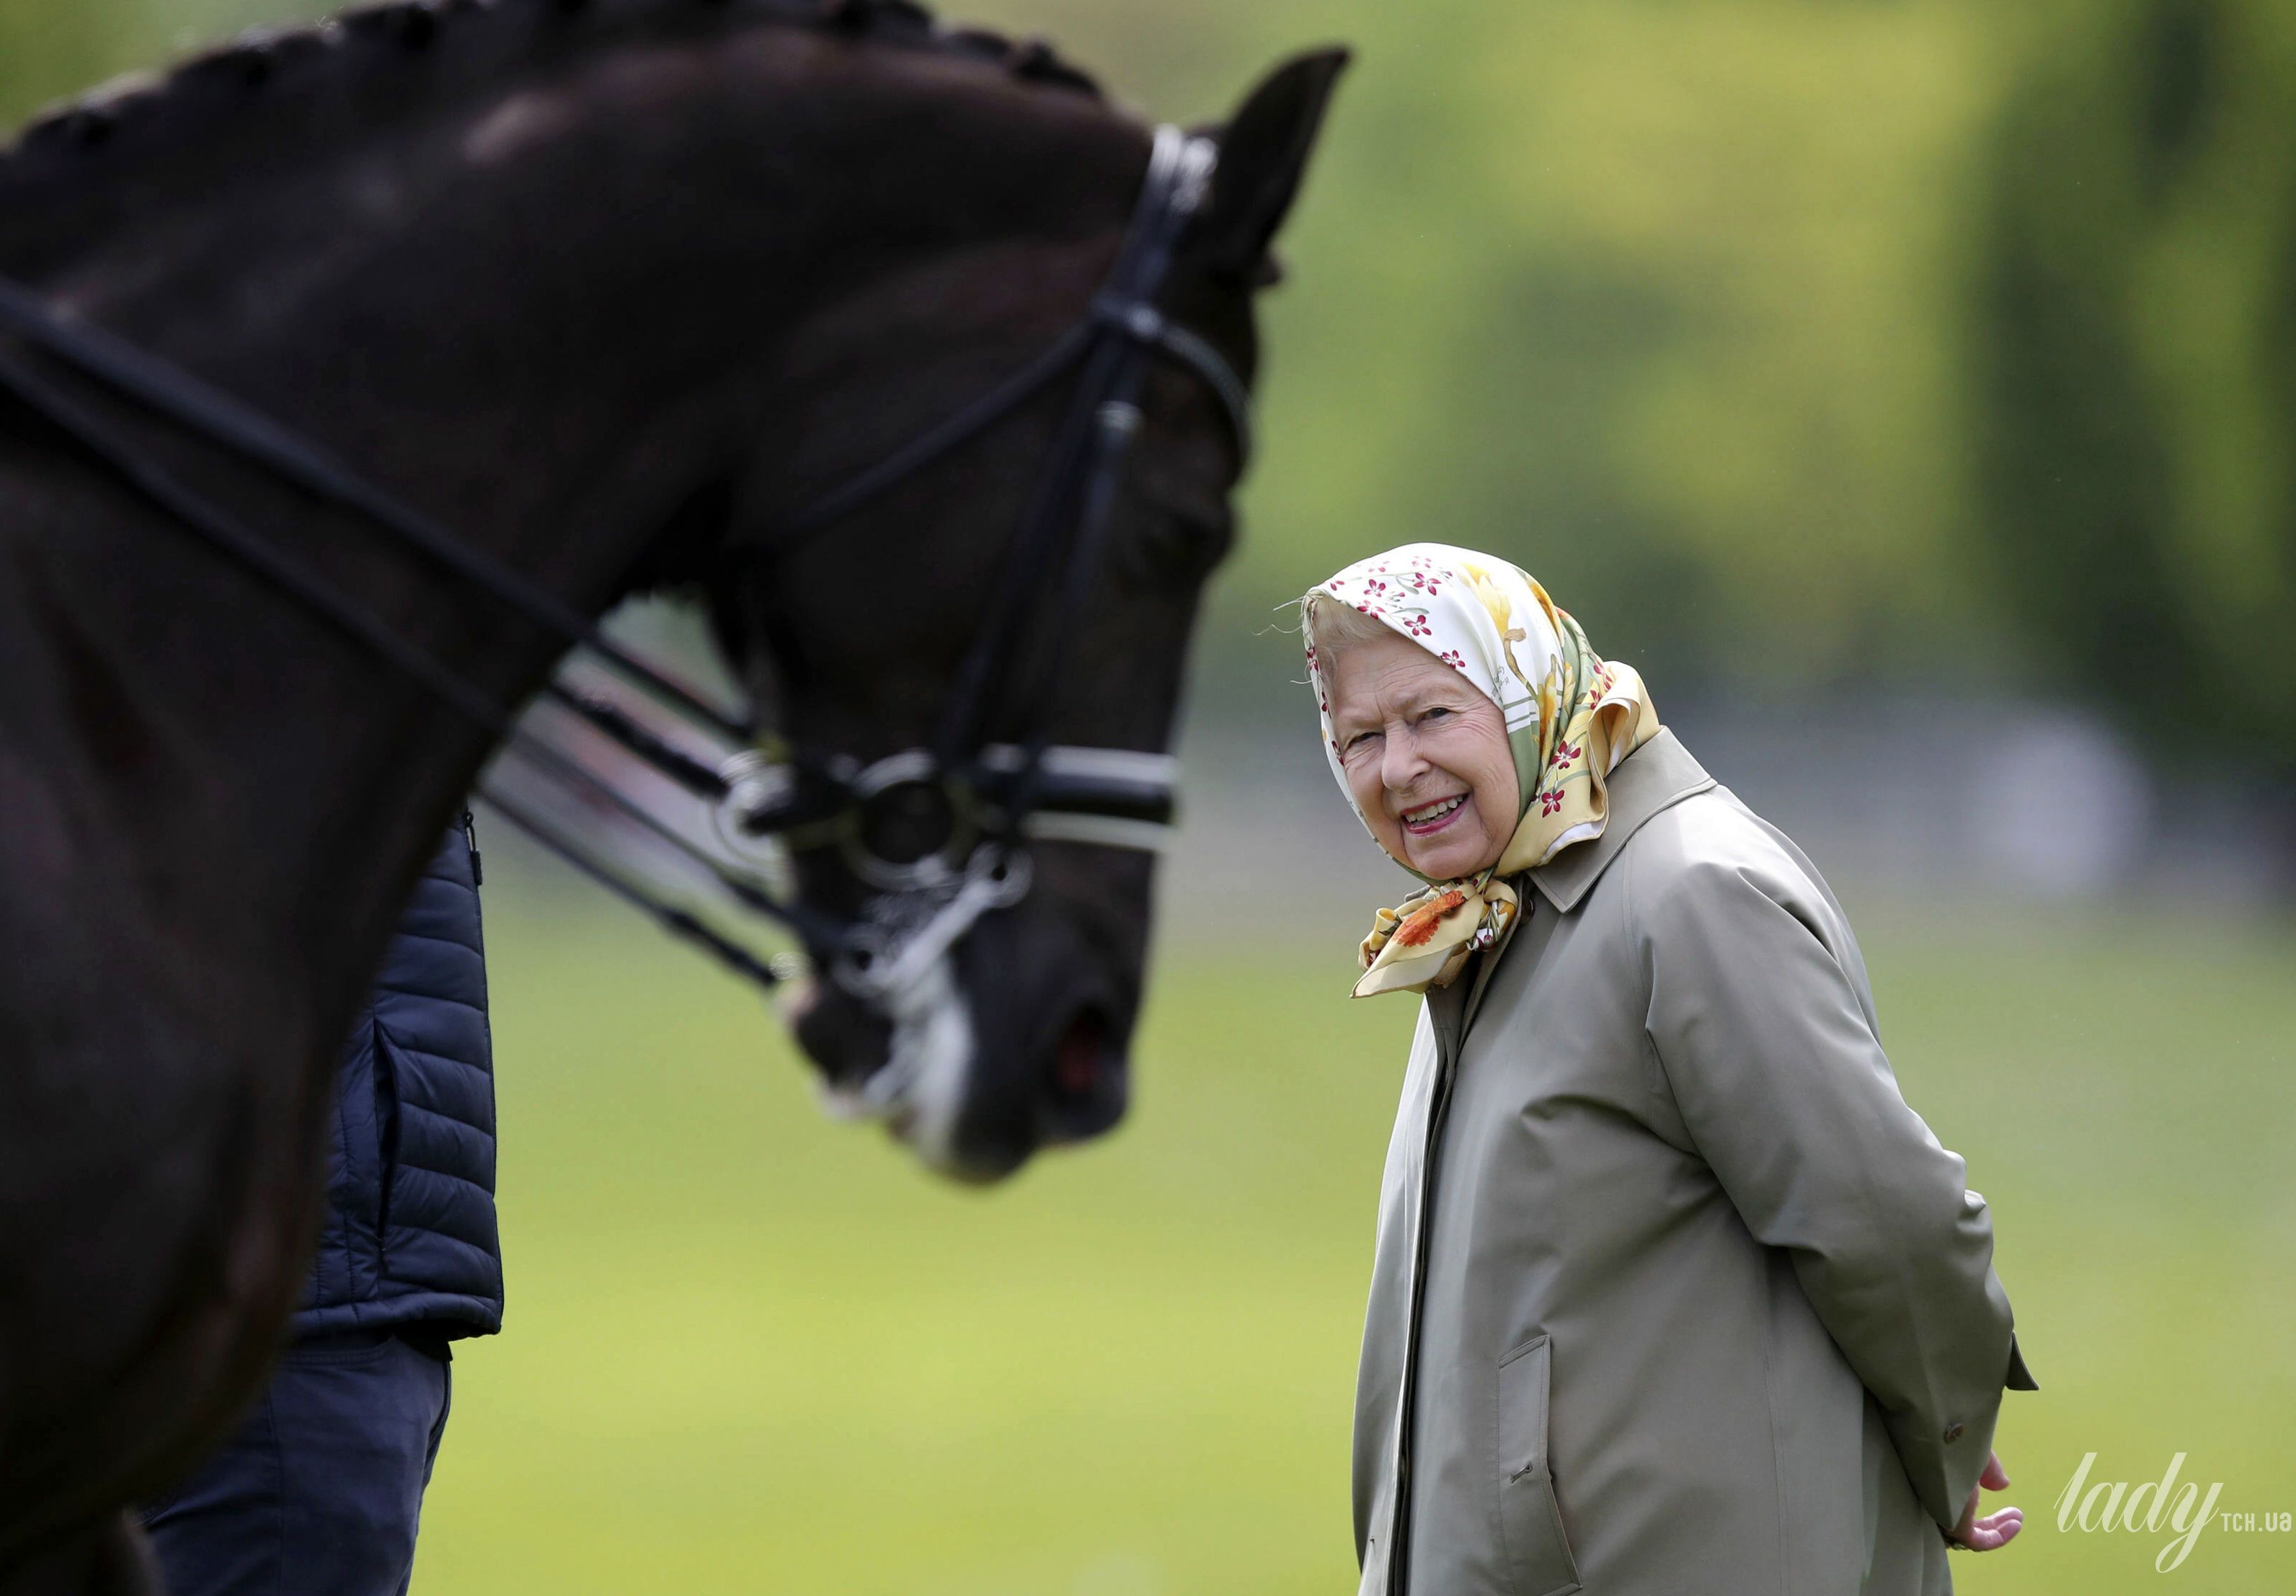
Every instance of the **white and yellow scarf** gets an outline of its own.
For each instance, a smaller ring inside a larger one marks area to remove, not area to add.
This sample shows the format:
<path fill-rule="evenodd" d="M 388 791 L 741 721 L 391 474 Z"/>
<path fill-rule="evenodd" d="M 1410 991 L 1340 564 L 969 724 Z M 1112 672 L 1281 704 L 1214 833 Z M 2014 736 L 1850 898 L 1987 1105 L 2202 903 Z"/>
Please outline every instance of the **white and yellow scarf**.
<path fill-rule="evenodd" d="M 1349 567 L 1310 591 L 1372 616 L 1467 676 L 1502 712 L 1514 757 L 1521 803 L 1518 826 L 1496 864 L 1471 878 L 1432 882 L 1393 908 L 1381 908 L 1361 948 L 1356 997 L 1449 985 L 1476 949 L 1502 945 L 1521 913 L 1518 894 L 1506 879 L 1548 862 L 1566 847 L 1601 836 L 1608 819 L 1606 779 L 1621 759 L 1660 729 L 1647 691 L 1633 667 L 1597 658 L 1575 619 L 1554 605 L 1536 580 L 1509 562 L 1447 544 L 1408 544 Z M 1341 789 L 1354 804 L 1330 720 L 1330 693 L 1310 635 L 1307 652 L 1328 757 Z"/>

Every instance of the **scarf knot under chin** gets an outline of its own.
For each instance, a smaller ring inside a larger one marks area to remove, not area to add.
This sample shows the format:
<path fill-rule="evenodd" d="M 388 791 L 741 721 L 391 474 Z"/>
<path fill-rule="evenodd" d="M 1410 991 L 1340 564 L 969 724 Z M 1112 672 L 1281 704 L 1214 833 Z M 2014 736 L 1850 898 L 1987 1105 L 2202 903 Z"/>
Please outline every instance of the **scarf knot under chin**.
<path fill-rule="evenodd" d="M 1518 824 L 1496 862 L 1473 877 L 1430 883 L 1395 907 L 1380 909 L 1361 948 L 1356 997 L 1449 985 L 1476 951 L 1502 946 L 1523 914 L 1522 900 L 1508 879 L 1548 862 L 1565 848 L 1600 837 L 1608 820 L 1607 779 L 1621 759 L 1660 729 L 1647 691 L 1633 667 L 1597 658 L 1575 619 L 1556 607 L 1536 580 L 1510 563 L 1447 545 L 1414 543 L 1350 566 L 1310 592 L 1373 616 L 1469 678 L 1502 712 L 1515 765 L 1520 798 Z M 1330 723 L 1330 694 L 1310 635 L 1308 656 L 1332 773 L 1354 802 Z"/>

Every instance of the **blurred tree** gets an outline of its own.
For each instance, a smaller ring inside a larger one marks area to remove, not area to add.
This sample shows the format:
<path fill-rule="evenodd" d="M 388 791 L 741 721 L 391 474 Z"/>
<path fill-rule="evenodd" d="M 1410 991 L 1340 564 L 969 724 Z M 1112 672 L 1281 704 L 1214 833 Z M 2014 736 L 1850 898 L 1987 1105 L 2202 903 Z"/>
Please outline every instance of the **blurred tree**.
<path fill-rule="evenodd" d="M 1176 0 L 1157 8 L 1160 81 L 1136 78 L 1124 63 L 1144 12 L 1110 0 L 1070 0 L 1053 27 L 1049 0 L 977 0 L 1053 31 L 1148 104 L 1215 116 L 1251 65 L 1279 50 L 1335 37 L 1359 50 L 1283 250 L 1294 269 L 1267 302 L 1267 454 L 1246 494 L 1247 533 L 1210 626 L 1206 688 L 1218 697 L 1267 672 L 1269 608 L 1351 558 L 1414 536 L 1482 545 L 1521 561 L 1585 619 L 1596 641 L 1685 694 L 1732 692 L 1752 682 L 1797 692 L 1929 670 L 1939 652 L 1997 653 L 2000 618 L 1954 580 L 1971 510 L 1962 338 L 1974 152 L 2015 59 L 2005 28 L 1966 0 L 1435 0 L 1406 8 L 1368 0 L 1277 0 L 1246 9 Z"/>
<path fill-rule="evenodd" d="M 2296 776 L 2296 12 L 2280 0 L 2085 0 L 2062 8 L 1994 135 L 1990 248 L 1983 268 L 1975 357 L 1986 538 L 2038 665 L 2059 685 L 2105 699 L 2165 757 L 2218 757 Z"/>
<path fill-rule="evenodd" d="M 1941 559 L 1967 513 L 1958 446 L 1964 419 L 1950 353 L 1963 163 L 1999 80 L 1977 12 L 1926 0 L 1882 6 L 1792 0 L 1734 0 L 1734 4 L 1546 4 L 1496 16 L 1461 88 L 1481 106 L 1479 135 L 1462 142 L 1472 208 L 1495 240 L 1453 365 L 1479 389 L 1448 422 L 1467 453 L 1431 500 L 1445 518 L 1510 540 L 1609 647 L 1687 692 L 1763 680 L 1794 691 L 1920 668 L 1943 639 L 1964 648 L 1981 641 L 1981 621 L 1957 605 Z"/>

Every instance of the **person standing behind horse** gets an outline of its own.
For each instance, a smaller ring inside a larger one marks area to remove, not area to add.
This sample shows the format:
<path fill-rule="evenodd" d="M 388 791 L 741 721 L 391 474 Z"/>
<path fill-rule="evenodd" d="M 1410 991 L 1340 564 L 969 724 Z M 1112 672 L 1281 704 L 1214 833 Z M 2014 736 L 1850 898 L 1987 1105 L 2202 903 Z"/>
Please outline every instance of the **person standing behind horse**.
<path fill-rule="evenodd" d="M 342 1049 L 328 1206 L 305 1301 L 268 1388 L 235 1436 L 171 1494 L 145 1508 L 144 1522 L 172 1596 L 273 1596 L 283 1592 L 344 1596 L 398 1596 L 409 1587 L 421 1508 L 451 1405 L 450 1343 L 500 1330 L 504 1287 L 495 1203 L 495 1101 L 475 841 L 466 814 L 418 880 L 373 992 Z"/>
<path fill-rule="evenodd" d="M 1842 911 L 1805 855 L 1710 777 L 1667 728 L 1632 667 L 1596 656 L 1578 624 L 1513 564 L 1445 544 L 1413 544 L 1347 568 L 1301 602 L 1330 765 L 1367 831 L 1423 888 L 1377 918 L 1359 953 L 1355 994 L 1418 994 L 1423 1007 L 1387 1162 L 1357 1392 L 1354 1504 L 1363 1596 L 1781 1596 L 1782 1592 L 1945 1596 L 1949 1548 L 1996 1551 L 2020 1533 L 2018 1508 L 1978 1515 L 1979 1491 L 2009 1483 L 1991 1445 L 2005 1389 L 2032 1389 L 1993 1257 L 1992 1221 L 1964 1168 L 1906 1101 L 1880 1045 L 1866 970 Z"/>

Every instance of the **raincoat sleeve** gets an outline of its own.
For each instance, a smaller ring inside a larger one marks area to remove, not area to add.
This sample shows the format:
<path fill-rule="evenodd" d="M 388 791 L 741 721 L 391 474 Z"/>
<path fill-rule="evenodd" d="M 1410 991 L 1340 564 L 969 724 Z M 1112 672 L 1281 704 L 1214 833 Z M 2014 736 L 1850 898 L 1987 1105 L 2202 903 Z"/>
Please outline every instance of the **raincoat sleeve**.
<path fill-rule="evenodd" d="M 1879 1043 L 1861 959 L 1832 898 L 1781 852 L 1749 845 L 1739 856 L 1693 861 L 1630 888 L 1649 991 L 1646 1033 L 1684 1125 L 1754 1237 L 1786 1252 L 1817 1315 L 1877 1404 L 1922 1506 L 1943 1530 L 1955 1526 L 1988 1456 L 2004 1387 L 2037 1388 L 2016 1347 L 2010 1302 L 1991 1265 L 1994 1234 L 1984 1199 L 1965 1186 L 1965 1166 L 1906 1103 Z"/>

